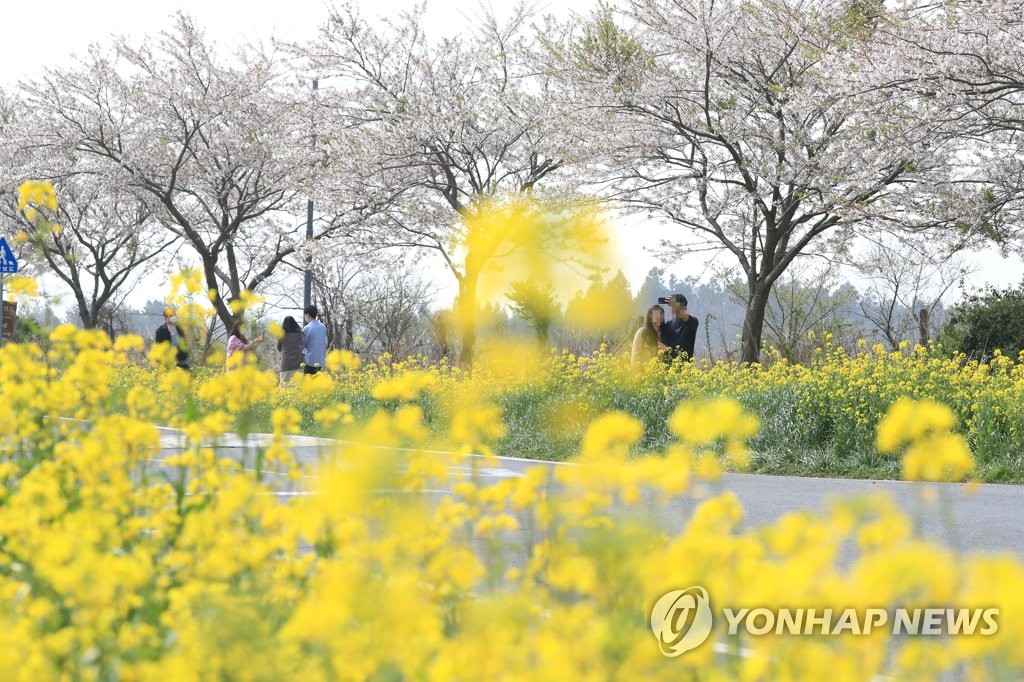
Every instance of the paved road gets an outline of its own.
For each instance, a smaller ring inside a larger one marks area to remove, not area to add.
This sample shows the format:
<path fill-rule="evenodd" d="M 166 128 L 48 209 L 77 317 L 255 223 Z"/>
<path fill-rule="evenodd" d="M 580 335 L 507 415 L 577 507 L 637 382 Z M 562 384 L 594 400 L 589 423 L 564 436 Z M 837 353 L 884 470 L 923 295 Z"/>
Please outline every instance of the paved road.
<path fill-rule="evenodd" d="M 799 510 L 823 510 L 830 499 L 868 493 L 887 492 L 905 512 L 917 521 L 918 533 L 964 551 L 1012 552 L 1024 561 L 1024 486 L 988 484 L 973 487 L 961 484 L 925 484 L 897 481 L 830 479 L 744 474 L 725 474 L 718 488 L 735 492 L 746 510 L 745 526 L 755 528 L 772 522 L 786 513 Z M 499 457 L 497 466 L 479 468 L 478 475 L 484 482 L 519 476 L 527 467 L 540 466 L 552 468 L 571 464 Z M 336 441 L 304 437 L 291 437 L 292 450 L 300 461 L 313 466 L 340 444 Z M 687 495 L 660 507 L 657 513 L 668 530 L 675 531 L 684 525 L 700 500 Z M 220 454 L 237 458 L 270 440 L 269 436 L 257 434 L 244 441 L 229 435 L 217 446 Z M 162 452 L 155 460 L 181 450 L 181 435 L 165 429 L 162 435 Z M 280 495 L 302 494 L 302 488 L 315 489 L 315 466 L 304 486 L 281 481 Z M 932 489 L 934 498 L 943 498 L 951 512 L 949 522 L 942 518 L 938 504 L 926 501 L 922 493 L 928 488 Z M 703 490 L 704 496 L 716 490 Z M 445 491 L 427 491 L 436 495 Z"/>

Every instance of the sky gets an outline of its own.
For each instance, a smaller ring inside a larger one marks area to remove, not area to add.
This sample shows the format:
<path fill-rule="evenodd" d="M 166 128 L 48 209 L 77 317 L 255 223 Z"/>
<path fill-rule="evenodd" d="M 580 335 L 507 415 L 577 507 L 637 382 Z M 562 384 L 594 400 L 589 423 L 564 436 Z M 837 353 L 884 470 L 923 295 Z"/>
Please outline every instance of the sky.
<path fill-rule="evenodd" d="M 271 37 L 298 42 L 312 37 L 329 14 L 327 0 L 288 0 L 284 2 L 259 2 L 235 0 L 178 0 L 147 2 L 115 0 L 52 0 L 44 5 L 6 2 L 2 15 L 6 29 L 0 43 L 0 87 L 11 88 L 21 79 L 39 75 L 45 67 L 70 65 L 74 53 L 84 53 L 92 42 L 106 43 L 114 33 L 135 37 L 156 33 L 170 24 L 172 15 L 179 10 L 192 16 L 223 49 L 250 41 L 267 41 Z M 678 230 L 640 217 L 617 221 L 619 266 L 636 291 L 651 267 L 663 267 L 676 276 L 699 275 L 707 271 L 703 256 L 695 255 L 664 264 L 648 251 L 661 238 Z M 1017 255 L 1004 259 L 995 250 L 970 256 L 978 271 L 969 281 L 969 288 L 992 284 L 1005 287 L 1024 280 L 1024 264 Z M 431 32 L 446 32 L 463 23 L 479 9 L 481 0 L 445 0 L 429 3 L 424 27 Z M 412 9 L 416 0 L 352 0 L 367 17 L 395 14 Z M 542 0 L 535 5 L 540 12 L 563 15 L 571 11 L 585 13 L 597 6 L 597 0 Z M 439 303 L 445 305 L 455 294 L 454 279 L 439 266 L 426 274 L 435 284 Z M 152 298 L 161 298 L 160 282 L 146 282 L 134 292 L 128 303 L 139 305 Z"/>

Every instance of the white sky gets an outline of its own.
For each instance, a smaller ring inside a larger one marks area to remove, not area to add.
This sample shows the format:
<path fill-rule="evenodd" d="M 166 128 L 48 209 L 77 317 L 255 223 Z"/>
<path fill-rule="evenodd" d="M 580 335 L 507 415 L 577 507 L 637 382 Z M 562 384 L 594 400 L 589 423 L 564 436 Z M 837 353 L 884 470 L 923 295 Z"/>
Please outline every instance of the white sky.
<path fill-rule="evenodd" d="M 170 24 L 170 16 L 179 10 L 191 15 L 223 48 L 249 41 L 268 40 L 271 36 L 296 42 L 312 36 L 327 16 L 328 0 L 291 0 L 272 2 L 232 0 L 179 0 L 147 2 L 119 0 L 52 0 L 48 3 L 6 2 L 0 16 L 6 29 L 0 37 L 0 87 L 11 87 L 20 79 L 38 75 L 44 67 L 67 65 L 75 53 L 83 53 L 92 42 L 107 42 L 111 33 L 136 37 L 157 32 Z M 672 229 L 640 218 L 619 224 L 621 267 L 635 290 L 651 267 L 664 265 L 646 250 Z M 994 251 L 973 257 L 980 271 L 970 280 L 971 285 L 995 284 L 1001 286 L 1019 283 L 1024 275 L 1024 264 L 1016 255 L 1004 260 Z M 479 9 L 480 0 L 442 0 L 429 4 L 425 27 L 431 32 L 451 32 Z M 411 10 L 416 0 L 355 0 L 368 18 Z M 543 13 L 585 12 L 597 6 L 597 0 L 540 0 L 537 9 Z M 439 303 L 446 304 L 455 293 L 451 276 L 440 268 L 430 276 L 438 283 Z M 667 269 L 678 275 L 699 274 L 704 271 L 703 258 L 695 256 Z M 138 288 L 128 302 L 139 305 L 149 298 L 160 298 L 165 292 L 158 290 L 160 282 Z"/>

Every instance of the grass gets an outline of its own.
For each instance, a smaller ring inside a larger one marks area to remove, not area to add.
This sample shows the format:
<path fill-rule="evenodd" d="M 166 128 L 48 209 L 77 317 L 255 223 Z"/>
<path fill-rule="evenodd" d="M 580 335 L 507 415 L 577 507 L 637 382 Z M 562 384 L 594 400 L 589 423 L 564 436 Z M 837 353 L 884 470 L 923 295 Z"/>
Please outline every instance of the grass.
<path fill-rule="evenodd" d="M 767 370 L 732 367 L 659 372 L 637 380 L 624 373 L 611 355 L 570 361 L 554 359 L 549 371 L 530 383 L 494 383 L 486 392 L 502 412 L 507 433 L 491 445 L 496 454 L 562 462 L 576 456 L 589 423 L 604 412 L 617 409 L 642 421 L 645 433 L 633 451 L 638 456 L 654 456 L 674 440 L 666 424 L 680 403 L 724 394 L 735 399 L 760 419 L 760 432 L 750 443 L 752 473 L 822 477 L 900 479 L 900 457 L 877 454 L 874 443 L 875 426 L 897 396 L 931 397 L 950 406 L 958 416 L 958 428 L 967 438 L 977 463 L 976 479 L 988 482 L 1024 483 L 1024 427 L 1019 434 L 1016 425 L 1024 423 L 1024 412 L 1018 411 L 1024 400 L 1024 373 L 1011 366 L 978 372 L 940 358 L 908 358 L 901 366 L 891 357 L 846 359 L 832 358 L 809 370 L 793 371 L 780 380 Z M 441 375 L 437 391 L 416 399 L 438 447 L 445 447 L 452 408 L 465 403 L 467 379 Z M 358 424 L 382 407 L 371 395 L 372 383 L 359 373 L 338 383 L 326 402 L 348 402 Z M 271 431 L 271 414 L 281 400 L 277 396 L 251 409 L 244 424 L 251 431 Z M 301 407 L 303 434 L 328 438 L 340 434 L 319 424 L 313 416 L 320 405 Z M 116 387 L 115 409 L 123 409 L 127 387 Z M 969 379 L 961 380 L 956 371 L 975 371 Z M 200 381 L 211 371 L 201 370 L 194 374 Z M 870 373 L 870 382 L 855 380 Z M 390 370 L 377 368 L 377 378 Z M 928 363 L 943 363 L 929 370 Z M 865 391 L 866 383 L 879 383 Z"/>

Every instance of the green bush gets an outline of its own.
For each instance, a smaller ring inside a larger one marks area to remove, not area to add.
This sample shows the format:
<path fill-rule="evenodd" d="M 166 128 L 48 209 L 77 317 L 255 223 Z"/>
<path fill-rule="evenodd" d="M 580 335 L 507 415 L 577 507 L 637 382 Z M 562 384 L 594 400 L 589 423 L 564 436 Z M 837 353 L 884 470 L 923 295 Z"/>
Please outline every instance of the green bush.
<path fill-rule="evenodd" d="M 1024 347 L 1024 281 L 1015 288 L 999 289 L 991 286 L 987 291 L 969 296 L 964 304 L 954 310 L 942 332 L 941 339 L 944 346 L 959 351 L 971 359 L 988 360 L 997 349 L 1011 358 L 1017 358 Z"/>

